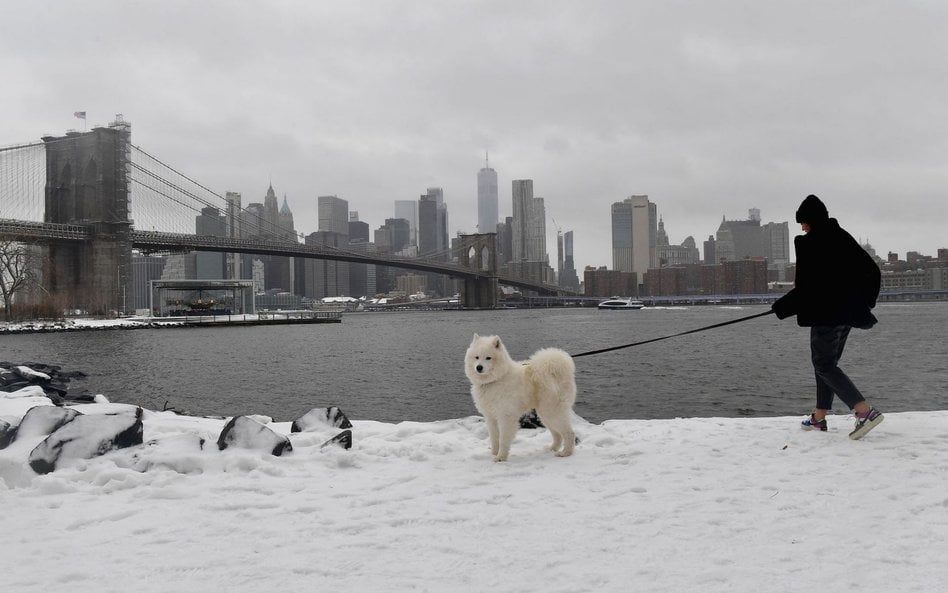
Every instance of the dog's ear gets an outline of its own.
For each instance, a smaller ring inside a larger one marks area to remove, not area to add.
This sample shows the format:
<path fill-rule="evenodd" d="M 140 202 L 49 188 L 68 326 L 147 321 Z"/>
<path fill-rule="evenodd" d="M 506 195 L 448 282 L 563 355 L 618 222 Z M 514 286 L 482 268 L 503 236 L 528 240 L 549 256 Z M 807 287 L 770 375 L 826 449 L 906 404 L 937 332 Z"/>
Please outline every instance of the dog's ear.
<path fill-rule="evenodd" d="M 500 337 L 498 336 L 499 337 L 495 337 L 494 347 L 498 350 L 501 346 L 502 345 Z"/>
<path fill-rule="evenodd" d="M 478 339 L 479 337 L 480 336 L 476 333 L 474 333 L 472 339 L 472 343 Z"/>

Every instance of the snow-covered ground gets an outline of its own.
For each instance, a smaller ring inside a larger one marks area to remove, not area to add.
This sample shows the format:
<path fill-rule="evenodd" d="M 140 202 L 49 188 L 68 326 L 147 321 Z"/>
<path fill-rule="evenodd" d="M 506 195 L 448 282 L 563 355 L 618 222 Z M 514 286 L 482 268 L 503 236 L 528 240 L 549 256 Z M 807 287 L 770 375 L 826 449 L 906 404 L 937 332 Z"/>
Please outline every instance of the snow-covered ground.
<path fill-rule="evenodd" d="M 0 334 L 39 331 L 60 331 L 123 328 L 153 327 L 157 324 L 167 325 L 180 324 L 180 321 L 174 321 L 160 318 L 138 317 L 125 317 L 110 319 L 84 318 L 74 318 L 59 320 L 41 320 L 18 322 L 0 322 Z"/>
<path fill-rule="evenodd" d="M 4 510 L 0 567 L 5 592 L 295 591 L 688 592 L 911 591 L 934 593 L 948 591 L 948 411 L 887 414 L 886 421 L 861 441 L 849 441 L 850 417 L 833 415 L 828 433 L 802 432 L 798 418 L 623 420 L 594 425 L 578 421 L 579 447 L 571 458 L 556 458 L 543 449 L 550 443 L 546 430 L 520 430 L 507 463 L 491 462 L 484 423 L 478 416 L 430 423 L 354 421 L 352 450 L 319 446 L 339 428 L 290 435 L 294 451 L 281 456 L 235 448 L 219 451 L 215 444 L 225 421 L 145 411 L 145 445 L 63 465 L 48 475 L 35 475 L 26 463 L 28 453 L 43 437 L 30 437 L 0 451 L 0 509 Z M 17 421 L 29 407 L 46 400 L 0 395 L 0 417 Z M 79 408 L 91 413 L 108 411 L 108 404 Z M 272 429 L 289 434 L 289 423 L 271 424 Z"/>

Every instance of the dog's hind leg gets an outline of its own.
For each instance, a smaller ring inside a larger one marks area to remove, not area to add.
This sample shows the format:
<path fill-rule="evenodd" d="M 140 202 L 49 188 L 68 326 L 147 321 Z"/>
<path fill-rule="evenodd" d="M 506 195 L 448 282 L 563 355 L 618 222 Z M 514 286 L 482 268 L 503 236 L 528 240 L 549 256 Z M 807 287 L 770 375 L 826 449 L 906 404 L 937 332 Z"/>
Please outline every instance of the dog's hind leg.
<path fill-rule="evenodd" d="M 552 443 L 549 448 L 554 453 L 558 451 L 562 447 L 563 438 L 560 432 L 547 425 L 547 427 L 551 435 L 552 439 Z"/>
<path fill-rule="evenodd" d="M 569 456 L 573 454 L 575 446 L 575 434 L 572 428 L 568 415 L 555 414 L 553 415 L 548 414 L 548 417 L 541 417 L 544 423 L 550 431 L 553 438 L 553 442 L 551 449 L 556 456 L 563 457 Z"/>

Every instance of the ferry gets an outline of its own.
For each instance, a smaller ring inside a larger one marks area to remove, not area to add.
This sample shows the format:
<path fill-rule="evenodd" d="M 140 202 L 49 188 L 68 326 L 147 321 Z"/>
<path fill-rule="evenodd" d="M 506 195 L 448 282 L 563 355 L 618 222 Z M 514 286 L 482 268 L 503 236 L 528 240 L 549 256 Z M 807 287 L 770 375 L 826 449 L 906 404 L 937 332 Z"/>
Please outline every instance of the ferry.
<path fill-rule="evenodd" d="M 641 309 L 645 307 L 645 305 L 642 301 L 626 298 L 613 297 L 611 299 L 601 302 L 597 305 L 598 309 Z"/>

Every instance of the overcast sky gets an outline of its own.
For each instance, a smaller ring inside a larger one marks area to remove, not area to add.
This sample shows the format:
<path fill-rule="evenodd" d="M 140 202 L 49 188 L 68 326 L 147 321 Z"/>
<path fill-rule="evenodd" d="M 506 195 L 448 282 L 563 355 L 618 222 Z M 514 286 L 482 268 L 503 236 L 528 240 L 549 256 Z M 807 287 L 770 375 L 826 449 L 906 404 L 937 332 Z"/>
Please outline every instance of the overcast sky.
<path fill-rule="evenodd" d="M 942 1 L 578 1 L 275 1 L 259 2 L 0 0 L 0 146 L 23 143 L 84 126 L 72 113 L 86 110 L 89 126 L 108 123 L 120 112 L 132 125 L 132 143 L 219 193 L 239 191 L 245 203 L 263 200 L 270 178 L 279 197 L 286 195 L 300 232 L 317 230 L 316 196 L 339 195 L 374 229 L 393 216 L 393 200 L 415 200 L 429 187 L 443 187 L 452 232 L 473 232 L 476 222 L 476 175 L 487 150 L 499 178 L 501 217 L 511 214 L 511 180 L 533 178 L 536 195 L 546 199 L 549 256 L 555 264 L 555 227 L 575 231 L 576 267 L 611 265 L 610 205 L 632 194 L 646 194 L 656 203 L 672 244 L 691 236 L 699 243 L 715 232 L 722 218 L 745 219 L 749 208 L 760 208 L 763 222 L 792 222 L 796 206 L 809 193 L 820 195 L 844 227 L 880 252 L 914 250 L 929 254 L 948 245 L 948 33 L 948 2 Z"/>

